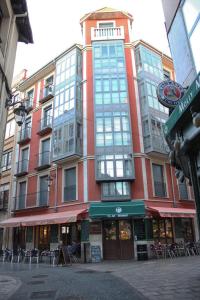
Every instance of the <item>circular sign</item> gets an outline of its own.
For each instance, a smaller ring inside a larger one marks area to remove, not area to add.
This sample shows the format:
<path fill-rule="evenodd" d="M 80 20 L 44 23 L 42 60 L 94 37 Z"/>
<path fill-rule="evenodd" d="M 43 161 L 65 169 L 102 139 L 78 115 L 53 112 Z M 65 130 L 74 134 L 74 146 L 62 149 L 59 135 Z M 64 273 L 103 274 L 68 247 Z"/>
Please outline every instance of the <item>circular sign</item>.
<path fill-rule="evenodd" d="M 122 212 L 122 208 L 121 207 L 117 207 L 116 210 L 117 213 L 121 213 Z"/>
<path fill-rule="evenodd" d="M 179 100 L 183 97 L 184 93 L 184 91 L 183 87 L 179 84 L 171 80 L 167 80 L 160 83 L 157 88 L 157 96 L 160 103 L 165 106 L 169 108 L 174 107 L 178 104 Z"/>

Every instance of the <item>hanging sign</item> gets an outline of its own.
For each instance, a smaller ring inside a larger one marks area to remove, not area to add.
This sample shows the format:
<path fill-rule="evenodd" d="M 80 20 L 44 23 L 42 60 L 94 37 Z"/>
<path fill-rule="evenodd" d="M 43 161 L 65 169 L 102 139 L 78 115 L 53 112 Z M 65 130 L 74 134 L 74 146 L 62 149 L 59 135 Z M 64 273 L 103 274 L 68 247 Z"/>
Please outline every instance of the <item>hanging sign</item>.
<path fill-rule="evenodd" d="M 184 94 L 184 90 L 182 86 L 174 81 L 170 80 L 167 80 L 160 83 L 157 88 L 157 96 L 160 103 L 166 107 L 171 108 L 177 107 L 176 106 L 181 98 L 182 98 Z"/>

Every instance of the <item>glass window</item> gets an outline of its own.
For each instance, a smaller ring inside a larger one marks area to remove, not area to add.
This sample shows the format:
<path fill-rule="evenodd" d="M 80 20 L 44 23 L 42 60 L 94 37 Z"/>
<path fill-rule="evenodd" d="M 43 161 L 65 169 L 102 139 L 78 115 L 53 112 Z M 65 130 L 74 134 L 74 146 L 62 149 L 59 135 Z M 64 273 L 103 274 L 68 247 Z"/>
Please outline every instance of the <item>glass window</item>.
<path fill-rule="evenodd" d="M 186 0 L 184 3 L 183 7 L 183 11 L 185 19 L 185 21 L 188 33 L 190 32 L 196 20 L 200 13 L 200 4 L 199 0 Z"/>
<path fill-rule="evenodd" d="M 101 22 L 103 23 L 99 23 L 99 28 L 110 28 L 114 27 L 114 23 L 112 22 Z"/>
<path fill-rule="evenodd" d="M 111 198 L 109 199 L 118 198 L 118 199 L 122 198 L 129 199 L 130 197 L 130 183 L 128 182 L 114 181 L 116 182 L 102 183 L 102 196 L 105 200 Z"/>
<path fill-rule="evenodd" d="M 1 164 L 1 171 L 5 171 L 11 168 L 12 152 L 13 151 L 8 151 L 10 152 L 3 153 Z"/>
<path fill-rule="evenodd" d="M 154 188 L 155 196 L 166 197 L 166 186 L 164 176 L 163 166 L 161 165 L 156 164 L 152 164 L 153 174 L 154 184 Z"/>
<path fill-rule="evenodd" d="M 124 176 L 124 172 L 123 161 L 116 161 L 116 176 L 119 177 L 123 177 Z"/>
<path fill-rule="evenodd" d="M 13 120 L 8 121 L 6 125 L 5 139 L 6 139 L 14 135 L 15 133 L 15 125 L 16 127 L 15 119 L 11 119 Z"/>
<path fill-rule="evenodd" d="M 179 195 L 181 200 L 188 200 L 188 194 L 186 180 L 185 180 L 182 182 L 179 181 L 178 183 L 179 187 Z"/>
<path fill-rule="evenodd" d="M 117 239 L 116 228 L 116 221 L 104 221 L 104 236 L 105 240 L 115 240 Z"/>
<path fill-rule="evenodd" d="M 74 167 L 75 168 L 66 169 L 64 172 L 64 201 L 67 201 L 76 200 L 76 168 Z"/>
<path fill-rule="evenodd" d="M 122 240 L 131 240 L 131 226 L 130 221 L 124 220 L 120 220 L 119 223 L 119 239 Z"/>
<path fill-rule="evenodd" d="M 126 155 L 103 155 L 97 156 L 97 174 L 98 178 L 102 178 L 102 175 L 107 174 L 111 177 L 128 177 L 133 176 L 133 164 L 132 159 L 130 154 Z"/>
<path fill-rule="evenodd" d="M 200 18 L 198 22 L 198 23 L 190 38 L 191 46 L 193 54 L 194 61 L 196 68 L 197 74 L 200 70 L 200 66 L 199 51 L 199 45 L 200 29 Z"/>
<path fill-rule="evenodd" d="M 153 224 L 153 238 L 155 242 L 160 242 L 165 244 L 169 244 L 173 242 L 173 236 L 172 223 L 172 219 L 164 218 L 166 219 L 153 219 L 152 226 Z"/>

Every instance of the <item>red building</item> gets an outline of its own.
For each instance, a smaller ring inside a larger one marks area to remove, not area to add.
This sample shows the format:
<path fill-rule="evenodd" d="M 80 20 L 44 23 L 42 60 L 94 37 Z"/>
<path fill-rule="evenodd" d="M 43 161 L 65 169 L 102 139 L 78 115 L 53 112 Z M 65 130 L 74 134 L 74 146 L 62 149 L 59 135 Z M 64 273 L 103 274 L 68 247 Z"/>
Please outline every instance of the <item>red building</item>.
<path fill-rule="evenodd" d="M 173 170 L 168 161 L 168 150 L 162 131 L 162 125 L 168 117 L 168 110 L 158 102 L 156 95 L 156 86 L 165 78 L 174 78 L 172 59 L 143 41 L 132 42 L 132 17 L 129 13 L 112 9 L 107 7 L 85 15 L 80 21 L 83 33 L 84 45 L 74 45 L 31 76 L 20 85 L 20 91 L 28 110 L 30 111 L 19 133 L 17 144 L 18 157 L 14 173 L 16 180 L 15 200 L 13 202 L 12 217 L 1 224 L 13 228 L 13 242 L 15 247 L 47 249 L 55 249 L 60 239 L 69 244 L 74 240 L 81 242 L 82 247 L 87 253 L 87 260 L 92 258 L 94 246 L 99 246 L 102 259 L 122 259 L 137 258 L 137 245 L 149 245 L 154 242 L 169 243 L 176 241 L 194 239 L 194 224 L 193 220 L 195 213 L 192 191 L 186 182 L 178 183 Z"/>

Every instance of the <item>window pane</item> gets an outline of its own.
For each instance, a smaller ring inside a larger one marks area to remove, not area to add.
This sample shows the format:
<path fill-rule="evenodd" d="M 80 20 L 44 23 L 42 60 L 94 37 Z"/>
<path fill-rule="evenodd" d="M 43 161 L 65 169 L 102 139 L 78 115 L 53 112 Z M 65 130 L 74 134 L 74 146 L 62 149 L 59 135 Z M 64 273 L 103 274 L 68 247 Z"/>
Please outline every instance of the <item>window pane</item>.
<path fill-rule="evenodd" d="M 99 93 L 95 95 L 95 98 L 96 104 L 102 104 L 103 103 L 102 100 L 102 94 Z"/>
<path fill-rule="evenodd" d="M 116 194 L 120 196 L 124 195 L 123 194 L 122 186 L 122 182 L 116 182 Z"/>
<path fill-rule="evenodd" d="M 153 171 L 154 183 L 155 196 L 159 196 L 164 197 L 166 196 L 165 182 L 164 181 L 163 167 L 164 166 L 160 165 L 153 164 L 152 167 L 153 167 Z"/>
<path fill-rule="evenodd" d="M 200 9 L 200 4 L 199 0 L 186 0 L 183 6 L 183 14 L 184 12 L 185 21 L 188 33 L 189 33 L 192 28 L 193 25 L 196 20 L 198 15 L 199 15 Z"/>
<path fill-rule="evenodd" d="M 96 136 L 96 145 L 99 146 L 104 146 L 104 135 L 100 133 L 97 133 Z"/>
<path fill-rule="evenodd" d="M 117 145 L 122 145 L 122 137 L 121 133 L 114 133 L 114 144 Z"/>
<path fill-rule="evenodd" d="M 73 168 L 65 170 L 65 174 L 64 191 L 64 201 L 76 200 L 76 168 Z"/>
<path fill-rule="evenodd" d="M 124 176 L 123 167 L 123 161 L 116 161 L 116 176 L 119 177 L 123 177 Z"/>
<path fill-rule="evenodd" d="M 112 132 L 112 122 L 111 118 L 105 118 L 105 132 Z"/>
<path fill-rule="evenodd" d="M 120 117 L 115 117 L 114 120 L 114 131 L 121 131 L 121 126 Z"/>
<path fill-rule="evenodd" d="M 122 240 L 131 240 L 131 226 L 130 221 L 124 220 L 122 221 L 121 219 L 119 222 L 119 239 Z"/>
<path fill-rule="evenodd" d="M 106 172 L 108 176 L 113 177 L 114 177 L 114 170 L 113 161 L 107 161 L 106 164 Z"/>
<path fill-rule="evenodd" d="M 116 230 L 116 221 L 107 221 L 105 222 L 104 223 L 104 227 L 105 235 L 104 233 L 105 239 L 106 240 L 115 240 L 117 239 Z"/>
<path fill-rule="evenodd" d="M 190 39 L 192 51 L 193 53 L 194 61 L 196 68 L 197 74 L 200 70 L 200 66 L 199 51 L 199 46 L 200 30 L 200 19 L 196 27 L 195 28 L 194 32 L 192 34 Z"/>
<path fill-rule="evenodd" d="M 96 123 L 96 131 L 99 132 L 103 132 L 104 131 L 103 128 L 103 119 L 97 118 Z"/>
<path fill-rule="evenodd" d="M 106 133 L 105 136 L 105 146 L 112 146 L 113 144 L 113 137 L 112 133 Z"/>

